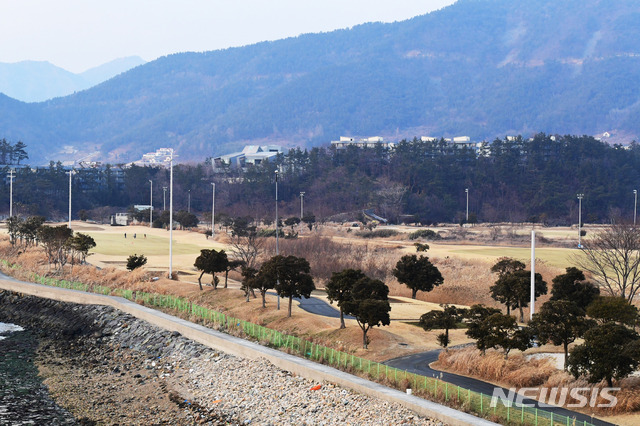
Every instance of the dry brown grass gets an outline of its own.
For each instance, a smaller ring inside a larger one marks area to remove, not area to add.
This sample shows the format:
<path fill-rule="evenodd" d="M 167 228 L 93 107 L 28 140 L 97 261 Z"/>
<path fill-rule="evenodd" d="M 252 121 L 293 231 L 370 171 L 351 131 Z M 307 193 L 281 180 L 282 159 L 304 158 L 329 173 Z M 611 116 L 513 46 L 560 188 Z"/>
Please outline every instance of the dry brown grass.
<path fill-rule="evenodd" d="M 488 351 L 483 357 L 476 348 L 466 348 L 458 350 L 451 350 L 441 353 L 438 362 L 438 366 L 468 375 L 482 378 L 496 382 L 504 382 L 514 386 L 532 387 L 545 383 L 549 377 L 557 371 L 548 359 L 539 359 L 527 361 L 522 354 L 514 354 L 505 360 L 502 352 L 494 351 Z"/>
<path fill-rule="evenodd" d="M 341 271 L 348 268 L 361 270 L 368 276 L 383 280 L 387 280 L 399 256 L 396 251 L 380 247 L 375 244 L 354 242 L 350 243 L 343 243 L 321 235 L 315 234 L 295 239 L 281 239 L 279 245 L 280 253 L 284 255 L 293 255 L 306 258 L 310 263 L 312 274 L 320 281 L 328 280 L 332 273 Z M 267 241 L 266 253 L 275 253 L 275 238 Z"/>
<path fill-rule="evenodd" d="M 474 348 L 465 348 L 441 353 L 435 367 L 444 370 L 478 378 L 507 387 L 536 387 L 559 388 L 590 388 L 600 389 L 607 386 L 606 382 L 590 384 L 583 378 L 575 378 L 566 372 L 556 369 L 549 360 L 544 358 L 527 360 L 521 353 L 512 354 L 506 361 L 502 352 L 490 350 L 483 356 L 480 351 Z M 595 412 L 606 415 L 634 412 L 640 410 L 640 378 L 631 377 L 614 384 L 622 389 L 615 394 L 619 401 L 614 408 L 596 408 Z M 565 405 L 574 404 L 578 401 L 568 396 Z M 610 402 L 599 396 L 596 404 L 604 404 Z"/>

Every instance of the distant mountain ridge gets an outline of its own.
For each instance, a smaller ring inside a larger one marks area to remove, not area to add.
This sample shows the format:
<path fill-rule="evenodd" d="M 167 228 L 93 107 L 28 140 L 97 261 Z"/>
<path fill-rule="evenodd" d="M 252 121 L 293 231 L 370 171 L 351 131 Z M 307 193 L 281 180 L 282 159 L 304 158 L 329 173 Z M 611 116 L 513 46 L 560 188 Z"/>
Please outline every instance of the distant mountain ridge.
<path fill-rule="evenodd" d="M 123 72 L 145 63 L 138 55 L 114 60 L 81 73 L 73 73 L 45 61 L 23 61 L 15 63 L 0 63 L 0 92 L 15 99 L 25 102 L 40 102 L 50 99 L 69 95 L 75 92 L 87 89 L 105 81 Z"/>
<path fill-rule="evenodd" d="M 340 136 L 382 136 L 389 139 L 418 136 L 469 136 L 478 141 L 516 134 L 598 134 L 607 131 L 622 140 L 638 139 L 640 128 L 640 1 L 626 0 L 585 2 L 580 0 L 460 0 L 449 7 L 402 22 L 365 24 L 349 29 L 203 53 L 183 53 L 166 56 L 119 75 L 91 89 L 37 104 L 19 104 L 0 97 L 0 136 L 26 142 L 31 159 L 42 161 L 62 159 L 61 146 L 74 146 L 76 158 L 87 152 L 99 151 L 103 161 L 122 162 L 138 159 L 144 153 L 162 147 L 175 147 L 183 162 L 231 152 L 244 144 L 278 143 L 307 146 L 325 143 Z"/>

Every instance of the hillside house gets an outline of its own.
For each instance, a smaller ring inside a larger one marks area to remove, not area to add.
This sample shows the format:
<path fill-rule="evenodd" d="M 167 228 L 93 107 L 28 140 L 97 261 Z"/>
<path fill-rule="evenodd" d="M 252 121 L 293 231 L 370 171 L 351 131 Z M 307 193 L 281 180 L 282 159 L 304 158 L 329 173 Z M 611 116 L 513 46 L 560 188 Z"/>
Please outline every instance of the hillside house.
<path fill-rule="evenodd" d="M 244 147 L 242 151 L 220 156 L 213 159 L 212 163 L 213 169 L 232 168 L 243 168 L 249 166 L 254 166 L 275 157 L 279 154 L 284 153 L 284 147 L 277 145 L 267 145 L 263 146 L 253 145 L 249 145 Z"/>

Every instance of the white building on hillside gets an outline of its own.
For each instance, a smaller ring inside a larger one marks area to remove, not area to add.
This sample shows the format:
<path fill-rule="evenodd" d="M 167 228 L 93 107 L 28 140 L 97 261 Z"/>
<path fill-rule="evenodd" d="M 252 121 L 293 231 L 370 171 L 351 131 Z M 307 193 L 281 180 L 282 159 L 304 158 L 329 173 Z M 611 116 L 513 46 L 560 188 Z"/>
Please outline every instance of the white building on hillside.
<path fill-rule="evenodd" d="M 331 145 L 337 149 L 344 149 L 349 146 L 353 146 L 361 148 L 374 148 L 378 146 L 385 148 L 390 148 L 394 146 L 394 143 L 385 142 L 383 138 L 379 136 L 375 136 L 366 138 L 356 139 L 352 137 L 347 137 L 341 136 L 338 141 L 331 141 Z"/>
<path fill-rule="evenodd" d="M 275 157 L 279 154 L 284 153 L 285 149 L 279 145 L 267 145 L 263 146 L 253 145 L 249 145 L 244 147 L 242 151 L 224 155 L 214 158 L 212 164 L 214 169 L 219 168 L 231 167 L 232 168 L 251 166 L 256 165 Z"/>

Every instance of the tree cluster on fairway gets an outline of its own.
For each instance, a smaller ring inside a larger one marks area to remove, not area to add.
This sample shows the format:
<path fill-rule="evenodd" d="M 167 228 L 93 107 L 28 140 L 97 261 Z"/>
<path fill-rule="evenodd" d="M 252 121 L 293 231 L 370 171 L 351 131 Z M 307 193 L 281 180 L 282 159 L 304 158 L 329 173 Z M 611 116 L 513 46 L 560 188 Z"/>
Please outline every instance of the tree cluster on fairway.
<path fill-rule="evenodd" d="M 466 334 L 470 337 L 476 340 L 476 346 L 484 354 L 487 349 L 494 348 L 502 348 L 506 359 L 510 351 L 514 349 L 523 350 L 531 347 L 531 336 L 529 332 L 526 328 L 520 328 L 515 320 L 512 316 L 503 314 L 498 310 L 494 308 L 490 308 L 480 305 L 473 305 L 467 313 L 468 327 Z"/>
<path fill-rule="evenodd" d="M 196 259 L 194 265 L 201 273 L 198 278 L 200 290 L 203 290 L 201 279 L 205 273 L 212 274 L 212 285 L 216 290 L 219 281 L 215 274 L 219 272 L 227 272 L 229 267 L 230 262 L 224 250 L 217 251 L 214 249 L 202 249 L 200 254 Z"/>
<path fill-rule="evenodd" d="M 389 313 L 391 309 L 388 299 L 389 288 L 381 281 L 367 277 L 361 270 L 347 269 L 334 273 L 325 287 L 330 303 L 336 302 L 340 310 L 341 328 L 345 328 L 344 314 L 354 316 L 363 333 L 363 348 L 367 349 L 369 343 L 368 332 L 373 326 L 390 325 Z"/>
<path fill-rule="evenodd" d="M 490 270 L 499 274 L 498 279 L 490 289 L 492 298 L 505 305 L 507 309 L 507 315 L 510 315 L 512 309 L 519 309 L 520 318 L 520 322 L 524 322 L 524 314 L 523 309 L 529 305 L 531 288 L 531 272 L 524 269 L 525 265 L 521 262 L 510 258 L 501 258 Z M 535 273 L 535 298 L 547 293 L 547 286 L 540 273 Z"/>
<path fill-rule="evenodd" d="M 45 251 L 49 264 L 54 266 L 61 272 L 70 259 L 72 265 L 85 262 L 90 250 L 96 246 L 94 239 L 88 235 L 80 233 L 74 233 L 67 225 L 53 226 L 44 225 L 44 216 L 32 216 L 25 219 L 15 215 L 7 220 L 7 227 L 11 244 L 16 245 L 25 250 L 38 243 Z"/>
<path fill-rule="evenodd" d="M 264 263 L 263 263 L 255 276 L 246 280 L 246 285 L 252 288 L 258 289 L 262 295 L 263 307 L 266 307 L 265 295 L 267 290 L 275 289 L 279 297 L 288 298 L 288 316 L 291 317 L 292 303 L 292 298 L 309 298 L 315 287 L 312 276 L 310 274 L 310 266 L 307 260 L 301 257 L 276 255 Z"/>
<path fill-rule="evenodd" d="M 442 311 L 436 310 L 431 311 L 424 314 L 420 317 L 419 323 L 426 332 L 435 329 L 441 329 L 445 331 L 437 336 L 438 344 L 446 349 L 450 343 L 449 330 L 457 327 L 457 324 L 461 322 L 467 315 L 467 309 L 459 308 L 449 305 L 445 305 Z"/>
<path fill-rule="evenodd" d="M 635 330 L 640 320 L 638 309 L 620 294 L 613 296 L 600 296 L 598 287 L 586 280 L 582 271 L 574 267 L 569 267 L 564 274 L 558 275 L 552 280 L 551 299 L 544 303 L 527 327 L 520 327 L 510 315 L 503 315 L 499 310 L 478 305 L 473 306 L 465 316 L 468 325 L 467 336 L 476 339 L 476 346 L 483 352 L 490 348 L 501 347 L 506 355 L 513 349 L 523 350 L 530 347 L 533 338 L 541 344 L 563 345 L 565 357 L 564 369 L 569 371 L 576 377 L 585 376 L 591 384 L 605 379 L 610 387 L 614 379 L 624 378 L 640 366 L 640 336 Z M 513 276 L 524 270 L 524 264 L 504 257 L 491 270 L 500 274 L 497 284 L 506 277 Z M 569 346 L 581 337 L 582 343 L 569 350 Z"/>
<path fill-rule="evenodd" d="M 415 299 L 418 291 L 430 292 L 436 286 L 438 286 L 444 282 L 444 280 L 438 268 L 430 262 L 429 258 L 425 256 L 408 255 L 404 255 L 397 263 L 392 273 L 397 278 L 400 283 L 404 284 L 412 290 L 412 298 Z"/>

